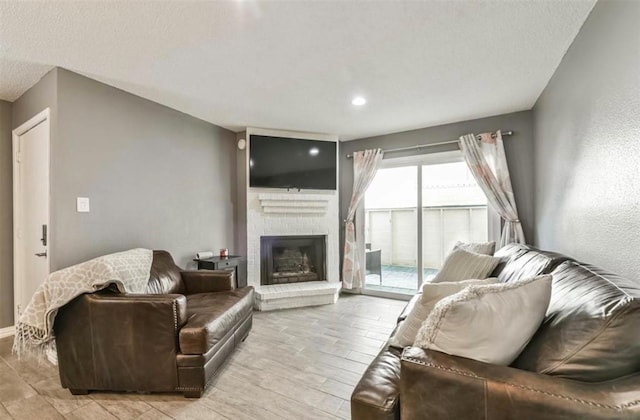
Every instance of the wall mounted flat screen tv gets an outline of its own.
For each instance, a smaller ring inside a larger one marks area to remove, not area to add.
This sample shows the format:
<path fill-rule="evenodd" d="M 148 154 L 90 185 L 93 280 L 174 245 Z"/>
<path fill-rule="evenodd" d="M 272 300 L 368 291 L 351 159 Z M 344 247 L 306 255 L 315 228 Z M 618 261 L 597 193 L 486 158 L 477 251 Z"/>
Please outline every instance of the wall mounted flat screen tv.
<path fill-rule="evenodd" d="M 256 135 L 251 135 L 249 148 L 250 152 L 249 160 L 250 187 L 283 188 L 336 190 L 336 160 L 337 142 Z"/>

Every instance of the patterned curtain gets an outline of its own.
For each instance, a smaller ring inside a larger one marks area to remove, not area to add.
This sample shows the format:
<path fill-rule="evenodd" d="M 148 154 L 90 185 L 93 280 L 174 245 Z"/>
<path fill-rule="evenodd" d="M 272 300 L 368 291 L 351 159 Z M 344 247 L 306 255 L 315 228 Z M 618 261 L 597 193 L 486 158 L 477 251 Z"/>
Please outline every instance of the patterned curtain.
<path fill-rule="evenodd" d="M 354 166 L 354 180 L 352 197 L 348 211 L 348 215 L 345 221 L 345 237 L 343 271 L 343 288 L 349 289 L 356 288 L 360 288 L 364 286 L 364 277 L 360 260 L 360 253 L 357 247 L 354 222 L 356 211 L 375 175 L 379 164 L 383 156 L 383 151 L 380 149 L 372 149 L 363 151 L 355 152 L 353 156 Z"/>
<path fill-rule="evenodd" d="M 500 247 L 512 243 L 525 243 L 525 238 L 519 218 L 511 184 L 501 132 L 497 131 L 494 139 L 490 133 L 481 134 L 479 143 L 475 135 L 471 134 L 460 137 L 459 144 L 465 159 L 475 179 L 486 195 L 489 203 L 504 221 L 500 242 Z"/>

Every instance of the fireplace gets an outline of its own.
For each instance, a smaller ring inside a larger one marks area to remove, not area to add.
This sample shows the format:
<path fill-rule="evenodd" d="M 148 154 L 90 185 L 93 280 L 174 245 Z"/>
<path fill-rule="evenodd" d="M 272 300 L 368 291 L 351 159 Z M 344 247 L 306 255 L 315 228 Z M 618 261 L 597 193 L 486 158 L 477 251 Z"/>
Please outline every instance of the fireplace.
<path fill-rule="evenodd" d="M 326 280 L 326 235 L 312 235 L 310 236 L 261 236 L 260 241 L 261 267 L 261 285 L 283 284 Z"/>

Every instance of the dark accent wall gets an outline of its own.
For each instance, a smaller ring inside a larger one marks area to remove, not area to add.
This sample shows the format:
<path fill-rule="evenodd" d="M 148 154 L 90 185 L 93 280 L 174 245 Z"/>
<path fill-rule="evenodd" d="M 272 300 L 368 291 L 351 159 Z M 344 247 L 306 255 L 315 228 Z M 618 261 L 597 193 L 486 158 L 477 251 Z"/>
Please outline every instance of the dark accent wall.
<path fill-rule="evenodd" d="M 13 325 L 13 226 L 12 153 L 12 103 L 0 100 L 0 328 L 8 327 Z"/>
<path fill-rule="evenodd" d="M 465 134 L 472 133 L 478 134 L 499 129 L 513 130 L 515 134 L 510 137 L 504 137 L 505 149 L 518 210 L 527 242 L 531 243 L 533 239 L 534 213 L 533 188 L 533 174 L 534 168 L 533 157 L 532 118 L 530 110 L 514 113 L 409 131 L 343 142 L 340 143 L 339 157 L 340 163 L 339 183 L 340 189 L 341 251 L 344 240 L 344 225 L 341 221 L 346 218 L 352 193 L 353 177 L 353 162 L 345 156 L 359 150 L 374 148 L 388 149 L 434 143 L 456 139 Z M 456 150 L 457 145 L 442 145 L 416 151 L 388 154 L 389 158 Z"/>
<path fill-rule="evenodd" d="M 638 28 L 640 1 L 598 1 L 534 108 L 536 217 L 535 242 L 540 247 L 566 253 L 581 260 L 598 265 L 631 278 L 640 279 L 638 252 L 640 245 L 640 35 Z"/>

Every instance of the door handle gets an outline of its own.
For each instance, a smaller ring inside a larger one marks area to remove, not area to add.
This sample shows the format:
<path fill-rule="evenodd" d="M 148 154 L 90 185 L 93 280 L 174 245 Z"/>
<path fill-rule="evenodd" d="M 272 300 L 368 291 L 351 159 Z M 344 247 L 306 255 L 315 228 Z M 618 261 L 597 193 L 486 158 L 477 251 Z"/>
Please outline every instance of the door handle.
<path fill-rule="evenodd" d="M 45 251 L 43 252 L 33 254 L 38 257 L 47 257 L 47 251 Z"/>
<path fill-rule="evenodd" d="M 48 225 L 44 224 L 42 226 L 42 238 L 39 240 L 41 241 L 43 246 L 47 246 L 48 235 L 47 230 L 47 226 Z"/>

